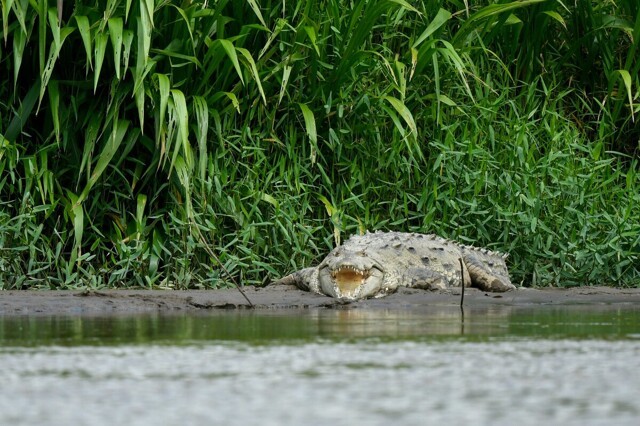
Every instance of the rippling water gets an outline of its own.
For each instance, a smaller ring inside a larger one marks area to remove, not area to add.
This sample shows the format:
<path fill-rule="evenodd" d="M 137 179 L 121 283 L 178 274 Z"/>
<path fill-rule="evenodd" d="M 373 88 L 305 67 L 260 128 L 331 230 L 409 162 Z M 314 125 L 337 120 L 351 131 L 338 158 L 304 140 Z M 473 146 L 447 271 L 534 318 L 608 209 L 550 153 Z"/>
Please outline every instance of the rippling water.
<path fill-rule="evenodd" d="M 233 312 L 199 316 L 0 318 L 0 425 L 198 425 L 202 424 L 275 425 L 382 425 L 469 424 L 514 425 L 637 425 L 640 417 L 640 308 L 572 307 L 538 309 L 494 309 L 467 312 L 463 325 L 458 310 L 440 308 L 427 314 L 405 311 L 331 310 L 283 312 Z"/>

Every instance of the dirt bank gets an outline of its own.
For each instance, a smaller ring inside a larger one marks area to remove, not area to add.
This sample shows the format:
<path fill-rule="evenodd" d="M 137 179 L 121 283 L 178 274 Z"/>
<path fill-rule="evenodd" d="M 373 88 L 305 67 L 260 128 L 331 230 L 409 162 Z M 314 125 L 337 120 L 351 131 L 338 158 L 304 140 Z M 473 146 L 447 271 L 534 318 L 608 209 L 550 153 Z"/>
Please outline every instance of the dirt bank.
<path fill-rule="evenodd" d="M 192 312 L 223 309 L 249 309 L 248 303 L 236 289 L 196 291 L 111 290 L 89 291 L 0 291 L 0 315 L 48 315 L 113 314 Z M 256 309 L 282 309 L 301 308 L 418 309 L 433 305 L 458 305 L 460 301 L 459 288 L 449 292 L 432 292 L 410 289 L 402 289 L 396 293 L 383 298 L 359 301 L 345 305 L 328 297 L 312 294 L 287 286 L 270 286 L 265 288 L 246 287 L 244 291 Z M 606 287 L 581 287 L 568 289 L 520 289 L 505 293 L 488 293 L 473 289 L 465 290 L 465 307 L 498 305 L 515 306 L 539 305 L 586 304 L 600 305 L 605 304 L 640 305 L 640 289 L 621 289 Z"/>

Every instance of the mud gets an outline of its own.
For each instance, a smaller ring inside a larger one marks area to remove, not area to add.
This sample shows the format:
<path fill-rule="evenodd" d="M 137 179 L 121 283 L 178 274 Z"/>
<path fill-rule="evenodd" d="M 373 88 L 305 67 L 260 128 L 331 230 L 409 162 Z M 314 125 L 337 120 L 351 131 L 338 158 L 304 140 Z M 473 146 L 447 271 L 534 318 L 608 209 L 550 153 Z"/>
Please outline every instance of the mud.
<path fill-rule="evenodd" d="M 401 309 L 420 310 L 435 305 L 460 305 L 460 289 L 444 292 L 433 292 L 402 288 L 397 293 L 378 299 L 363 300 L 346 304 L 331 298 L 302 291 L 292 286 L 280 285 L 261 288 L 245 287 L 244 292 L 254 306 L 250 306 L 237 289 L 174 291 L 150 290 L 49 291 L 0 291 L 0 315 L 71 315 L 156 313 L 184 313 L 226 309 L 289 309 L 312 308 L 337 309 Z M 582 304 L 603 305 L 619 304 L 623 305 L 640 304 L 640 288 L 626 289 L 606 287 L 579 287 L 567 289 L 552 288 L 538 289 L 523 288 L 505 293 L 489 293 L 466 288 L 464 300 L 465 307 L 500 305 L 513 306 Z"/>

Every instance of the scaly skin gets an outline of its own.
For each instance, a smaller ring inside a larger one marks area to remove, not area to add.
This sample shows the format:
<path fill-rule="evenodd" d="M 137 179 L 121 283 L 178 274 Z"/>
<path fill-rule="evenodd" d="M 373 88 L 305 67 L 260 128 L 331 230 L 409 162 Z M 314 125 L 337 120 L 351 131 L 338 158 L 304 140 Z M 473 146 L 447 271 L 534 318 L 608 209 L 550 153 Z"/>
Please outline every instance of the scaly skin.
<path fill-rule="evenodd" d="M 465 285 L 477 287 L 485 291 L 503 292 L 516 288 L 510 281 L 504 255 L 487 250 L 463 245 L 437 236 L 412 233 L 384 232 L 376 232 L 358 236 L 353 236 L 341 246 L 336 248 L 316 267 L 308 268 L 298 271 L 275 282 L 277 284 L 293 284 L 301 289 L 345 300 L 355 300 L 372 297 L 380 297 L 393 292 L 399 287 L 419 288 L 433 290 L 461 286 L 463 273 Z"/>

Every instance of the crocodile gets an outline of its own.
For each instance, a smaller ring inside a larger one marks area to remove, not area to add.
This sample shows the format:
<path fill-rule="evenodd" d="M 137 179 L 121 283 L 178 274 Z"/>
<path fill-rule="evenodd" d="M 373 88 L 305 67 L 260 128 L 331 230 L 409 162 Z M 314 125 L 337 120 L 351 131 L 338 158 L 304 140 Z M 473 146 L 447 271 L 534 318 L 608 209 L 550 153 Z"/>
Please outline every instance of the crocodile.
<path fill-rule="evenodd" d="M 501 292 L 516 289 L 510 280 L 505 260 L 508 255 L 462 244 L 431 234 L 427 234 L 376 231 L 362 235 L 354 235 L 343 244 L 332 250 L 317 267 L 311 267 L 300 270 L 282 278 L 273 283 L 294 285 L 303 290 L 325 295 L 347 301 L 376 297 L 381 297 L 394 292 L 400 287 L 418 288 L 429 290 L 443 290 L 453 287 L 459 287 L 464 283 L 465 287 L 476 287 L 484 291 Z"/>

